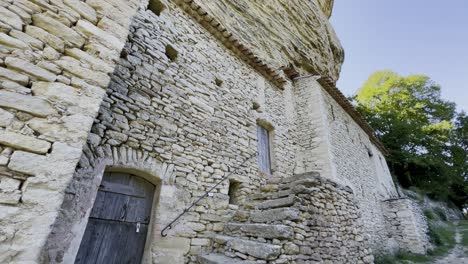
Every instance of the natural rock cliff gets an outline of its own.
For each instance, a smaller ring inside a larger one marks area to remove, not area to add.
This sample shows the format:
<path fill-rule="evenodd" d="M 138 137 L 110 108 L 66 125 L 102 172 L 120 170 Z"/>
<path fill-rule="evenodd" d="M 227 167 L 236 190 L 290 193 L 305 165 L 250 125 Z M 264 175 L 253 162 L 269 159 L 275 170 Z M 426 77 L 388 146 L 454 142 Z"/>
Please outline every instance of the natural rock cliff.
<path fill-rule="evenodd" d="M 316 73 L 337 80 L 344 58 L 344 53 L 340 43 L 328 19 L 331 14 L 333 0 L 274 0 L 268 1 L 254 0 L 221 1 L 213 0 L 193 1 L 222 24 L 227 31 L 232 33 L 260 58 L 277 69 L 284 67 L 289 67 L 292 63 L 298 68 L 310 73 Z"/>

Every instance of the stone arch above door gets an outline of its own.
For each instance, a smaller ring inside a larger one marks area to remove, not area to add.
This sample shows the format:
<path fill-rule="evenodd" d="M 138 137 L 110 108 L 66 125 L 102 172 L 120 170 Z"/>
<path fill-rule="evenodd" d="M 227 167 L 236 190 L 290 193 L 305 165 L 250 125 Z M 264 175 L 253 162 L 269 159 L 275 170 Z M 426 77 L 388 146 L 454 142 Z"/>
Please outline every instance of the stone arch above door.
<path fill-rule="evenodd" d="M 66 190 L 63 204 L 60 209 L 60 213 L 52 227 L 52 231 L 47 240 L 42 252 L 42 262 L 47 263 L 73 263 L 81 242 L 82 237 L 86 228 L 88 217 L 93 206 L 102 177 L 105 171 L 114 172 L 120 172 L 132 174 L 142 178 L 158 186 L 155 195 L 157 201 L 159 192 L 161 188 L 175 187 L 175 176 L 174 165 L 162 162 L 151 156 L 146 152 L 126 147 L 112 147 L 108 145 L 99 146 L 95 148 L 89 145 L 85 145 L 81 158 L 74 175 Z"/>
<path fill-rule="evenodd" d="M 84 153 L 86 157 L 81 157 L 88 159 L 88 163 L 92 157 L 97 167 L 111 171 L 118 171 L 130 173 L 136 172 L 140 176 L 154 183 L 160 183 L 164 185 L 173 185 L 175 182 L 175 176 L 174 165 L 162 162 L 151 156 L 146 151 L 136 150 L 135 149 L 123 146 L 119 147 L 112 147 L 105 145 L 94 150 L 94 155 L 91 156 L 85 152 Z"/>

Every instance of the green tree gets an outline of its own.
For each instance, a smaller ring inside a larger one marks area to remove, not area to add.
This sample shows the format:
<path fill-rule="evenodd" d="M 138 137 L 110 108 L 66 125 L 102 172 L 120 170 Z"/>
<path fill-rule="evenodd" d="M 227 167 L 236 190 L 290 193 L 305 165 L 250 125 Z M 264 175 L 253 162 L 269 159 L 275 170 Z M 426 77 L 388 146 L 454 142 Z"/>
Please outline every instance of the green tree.
<path fill-rule="evenodd" d="M 426 76 L 422 75 L 412 75 L 404 77 L 390 71 L 380 71 L 371 75 L 353 98 L 359 110 L 374 129 L 377 135 L 389 151 L 387 159 L 391 170 L 400 183 L 404 187 L 416 186 L 424 190 L 430 195 L 439 198 L 450 199 L 461 207 L 467 200 L 466 193 L 467 189 L 467 127 L 468 119 L 464 113 L 456 113 L 456 104 L 442 99 L 440 94 L 441 88 Z"/>

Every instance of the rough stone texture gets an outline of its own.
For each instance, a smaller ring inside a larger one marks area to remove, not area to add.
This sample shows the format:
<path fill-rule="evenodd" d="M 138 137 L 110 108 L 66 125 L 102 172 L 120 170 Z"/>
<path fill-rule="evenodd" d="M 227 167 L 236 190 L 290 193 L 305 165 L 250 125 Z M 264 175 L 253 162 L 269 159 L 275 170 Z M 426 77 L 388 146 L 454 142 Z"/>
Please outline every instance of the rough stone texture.
<path fill-rule="evenodd" d="M 200 6 L 220 23 L 225 28 L 231 32 L 236 32 L 236 36 L 258 56 L 273 66 L 273 68 L 288 67 L 292 64 L 300 65 L 300 69 L 310 73 L 317 73 L 337 80 L 344 57 L 344 53 L 340 43 L 334 31 L 327 18 L 330 14 L 333 1 L 326 0 L 316 1 L 289 0 L 261 1 L 255 0 L 225 1 L 209 0 L 202 1 L 194 0 L 196 4 Z M 325 8 L 325 14 L 321 8 Z"/>
<path fill-rule="evenodd" d="M 225 246 L 228 250 L 232 250 L 244 254 L 246 254 L 255 258 L 267 260 L 273 260 L 277 258 L 281 253 L 281 246 L 264 243 L 261 243 L 248 240 L 243 240 L 238 238 L 221 236 L 215 236 L 214 241 Z"/>
<path fill-rule="evenodd" d="M 142 263 L 196 263 L 201 255 L 215 251 L 223 252 L 230 261 L 286 263 L 292 259 L 302 262 L 372 262 L 372 253 L 367 243 L 380 248 L 379 239 L 388 235 L 381 201 L 393 197 L 395 191 L 381 153 L 366 136 L 366 132 L 327 93 L 315 77 L 301 75 L 318 73 L 336 80 L 344 54 L 326 17 L 330 15 L 333 1 L 238 1 L 160 1 L 164 8 L 159 16 L 147 9 L 148 1 L 96 0 L 5 0 L 0 5 L 0 130 L 22 136 L 0 142 L 0 263 L 73 263 L 83 235 L 104 169 L 137 174 L 158 186 L 150 231 Z M 272 178 L 258 171 L 256 156 L 257 147 L 256 124 L 270 128 L 271 146 Z M 230 180 L 237 182 L 235 205 L 229 203 L 229 181 L 224 181 L 171 228 L 163 239 L 160 230 L 228 173 L 232 173 Z M 214 237 L 221 232 L 237 237 L 221 246 Z M 234 216 L 243 226 L 229 231 L 225 226 Z M 263 248 L 263 252 L 255 252 L 253 245 Z M 260 219 L 267 224 L 252 223 Z M 294 175 L 308 172 L 306 177 Z"/>
<path fill-rule="evenodd" d="M 283 225 L 258 224 L 248 224 L 232 223 L 228 223 L 225 227 L 226 232 L 233 232 L 240 231 L 247 234 L 251 236 L 257 236 L 271 239 L 276 238 L 283 239 L 287 238 L 291 239 L 293 236 L 293 228 Z"/>
<path fill-rule="evenodd" d="M 389 240 L 381 201 L 399 197 L 383 155 L 363 130 L 351 117 L 321 86 L 313 77 L 298 79 L 296 87 L 297 103 L 301 105 L 299 118 L 297 120 L 297 135 L 305 140 L 299 141 L 297 153 L 298 164 L 295 169 L 296 174 L 311 170 L 320 171 L 322 176 L 351 187 L 356 197 L 356 201 L 361 209 L 363 223 L 369 237 L 370 244 L 375 252 L 385 252 L 395 250 L 395 241 Z M 307 138 L 307 133 L 311 133 L 313 137 Z"/>
<path fill-rule="evenodd" d="M 120 26 L 115 32 L 118 37 L 114 36 L 113 28 L 107 26 L 102 32 L 113 37 L 113 41 L 125 42 L 131 19 L 139 6 L 139 1 L 63 0 L 46 1 L 40 0 L 8 0 L 0 2 L 0 263 L 41 263 L 41 253 L 64 198 L 66 187 L 73 175 L 94 118 L 97 113 L 109 81 L 109 73 L 113 71 L 123 45 L 109 45 L 107 40 L 88 35 L 75 25 L 88 23 L 99 29 L 99 23 L 103 18 L 107 25 L 114 23 Z M 72 65 L 73 69 L 61 62 L 66 61 L 65 50 L 73 50 L 72 54 L 82 54 L 83 59 Z M 118 6 L 121 11 L 107 14 L 108 10 L 99 9 L 102 3 Z M 88 71 L 79 71 L 89 68 L 89 64 L 103 64 Z"/>
<path fill-rule="evenodd" d="M 269 260 L 273 263 L 317 262 L 322 263 L 373 263 L 373 257 L 366 240 L 362 227 L 359 210 L 355 203 L 351 189 L 340 185 L 327 179 L 317 177 L 318 173 L 305 173 L 282 179 L 269 180 L 275 188 L 263 189 L 263 198 L 258 199 L 257 194 L 250 197 L 257 197 L 254 201 L 260 203 L 268 201 L 277 194 L 277 189 L 289 194 L 289 197 L 294 197 L 294 205 L 284 205 L 284 209 L 296 209 L 301 216 L 292 220 L 272 217 L 269 225 L 252 224 L 255 220 L 255 209 L 240 208 L 233 219 L 234 223 L 228 223 L 225 227 L 223 236 L 215 236 L 213 247 L 216 252 L 225 254 L 233 259 L 238 258 L 256 260 Z M 274 238 L 274 227 L 294 234 Z M 272 246 L 281 247 L 281 254 L 272 254 L 275 250 Z"/>
<path fill-rule="evenodd" d="M 393 239 L 397 241 L 401 250 L 419 254 L 425 254 L 431 247 L 427 233 L 429 232 L 427 222 L 423 213 L 413 201 L 407 198 L 401 198 L 399 199 L 395 199 L 387 200 L 382 202 L 385 209 L 384 215 L 387 222 L 387 227 L 390 235 L 389 239 Z"/>
<path fill-rule="evenodd" d="M 56 111 L 47 101 L 40 98 L 30 96 L 22 95 L 8 91 L 0 90 L 0 106 L 2 107 L 15 109 L 21 111 L 35 115 L 40 117 L 44 117 L 55 114 Z"/>
<path fill-rule="evenodd" d="M 42 140 L 37 139 L 33 137 L 27 136 L 20 134 L 8 131 L 0 130 L 0 144 L 11 147 L 16 149 L 23 150 L 36 153 L 46 153 L 52 145 L 49 142 Z"/>

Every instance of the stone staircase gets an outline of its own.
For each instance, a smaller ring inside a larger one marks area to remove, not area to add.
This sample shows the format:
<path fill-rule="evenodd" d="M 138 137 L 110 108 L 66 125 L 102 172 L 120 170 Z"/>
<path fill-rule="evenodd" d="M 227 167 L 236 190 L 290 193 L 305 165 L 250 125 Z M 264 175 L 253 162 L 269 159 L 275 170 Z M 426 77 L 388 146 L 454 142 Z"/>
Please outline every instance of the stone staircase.
<path fill-rule="evenodd" d="M 267 180 L 267 184 L 260 188 L 259 192 L 252 195 L 246 204 L 237 211 L 231 222 L 227 223 L 222 234 L 213 236 L 213 240 L 215 251 L 212 253 L 199 256 L 199 262 L 203 264 L 240 263 L 246 264 L 255 263 L 286 263 L 278 260 L 283 253 L 288 250 L 288 242 L 293 241 L 295 237 L 293 226 L 294 226 L 294 221 L 300 219 L 300 210 L 293 207 L 297 197 L 292 189 L 295 185 L 290 182 L 298 177 L 293 179 L 276 179 L 274 178 Z M 318 173 L 312 174 L 318 177 Z"/>

